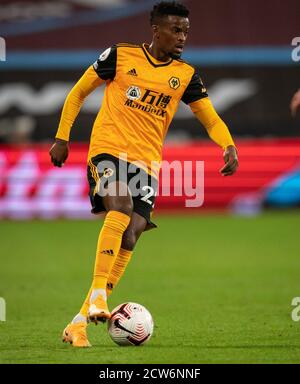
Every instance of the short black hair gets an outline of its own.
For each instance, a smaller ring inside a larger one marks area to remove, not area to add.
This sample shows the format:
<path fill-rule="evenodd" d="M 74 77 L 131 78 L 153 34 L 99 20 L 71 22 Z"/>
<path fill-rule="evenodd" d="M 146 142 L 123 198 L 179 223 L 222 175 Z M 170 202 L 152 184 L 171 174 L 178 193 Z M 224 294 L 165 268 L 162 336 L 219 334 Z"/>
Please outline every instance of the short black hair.
<path fill-rule="evenodd" d="M 162 1 L 154 5 L 154 6 L 150 16 L 150 21 L 151 25 L 157 23 L 158 19 L 160 19 L 166 16 L 170 15 L 174 15 L 184 17 L 188 17 L 189 15 L 189 10 L 182 4 L 175 1 Z"/>

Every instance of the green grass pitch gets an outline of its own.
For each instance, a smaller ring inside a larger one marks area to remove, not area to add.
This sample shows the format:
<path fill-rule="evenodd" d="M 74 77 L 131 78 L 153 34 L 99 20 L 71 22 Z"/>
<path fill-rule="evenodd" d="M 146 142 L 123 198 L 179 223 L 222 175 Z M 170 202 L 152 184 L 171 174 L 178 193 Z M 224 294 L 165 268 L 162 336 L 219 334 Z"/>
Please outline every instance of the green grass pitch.
<path fill-rule="evenodd" d="M 95 248 L 99 229 L 103 221 L 10 222 L 0 221 L 1 244 L 0 249 L 0 296 L 6 299 L 7 322 L 0 322 L 0 363 L 7 363 L 247 363 L 300 363 L 300 322 L 293 322 L 291 317 L 293 297 L 300 296 L 300 253 L 299 238 L 300 216 L 296 213 L 269 213 L 256 218 L 235 218 L 227 216 L 164 216 L 156 218 L 159 228 L 144 234 L 137 245 L 134 256 L 121 282 L 109 300 L 110 309 L 123 302 L 132 301 L 145 305 L 152 313 L 155 323 L 154 334 L 149 343 L 140 347 L 120 347 L 111 342 L 105 325 L 89 325 L 89 338 L 94 347 L 81 351 L 61 342 L 61 331 L 79 309 L 89 287 L 93 269 Z"/>

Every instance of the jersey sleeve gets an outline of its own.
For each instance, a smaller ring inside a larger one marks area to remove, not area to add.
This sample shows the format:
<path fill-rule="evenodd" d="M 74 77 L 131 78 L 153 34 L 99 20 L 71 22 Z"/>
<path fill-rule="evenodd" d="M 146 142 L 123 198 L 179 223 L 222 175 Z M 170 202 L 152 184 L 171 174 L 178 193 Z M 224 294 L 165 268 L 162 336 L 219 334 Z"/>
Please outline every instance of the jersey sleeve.
<path fill-rule="evenodd" d="M 194 73 L 191 79 L 189 84 L 186 89 L 181 99 L 185 104 L 189 104 L 195 101 L 199 100 L 203 98 L 208 97 L 207 91 L 200 77 L 199 73 L 197 69 L 195 69 Z"/>
<path fill-rule="evenodd" d="M 72 126 L 80 110 L 85 98 L 99 86 L 106 82 L 99 78 L 91 65 L 85 72 L 69 93 L 65 101 L 56 137 L 63 140 L 69 141 L 69 138 Z"/>
<path fill-rule="evenodd" d="M 203 125 L 208 133 L 210 138 L 221 147 L 225 150 L 229 145 L 235 146 L 234 142 L 229 131 L 227 126 L 217 113 L 208 97 L 196 101 L 190 104 L 190 107 L 193 112 L 202 125 Z"/>
<path fill-rule="evenodd" d="M 103 80 L 113 80 L 116 74 L 117 54 L 117 47 L 114 45 L 104 51 L 93 65 L 94 70 L 95 70 L 99 77 Z"/>

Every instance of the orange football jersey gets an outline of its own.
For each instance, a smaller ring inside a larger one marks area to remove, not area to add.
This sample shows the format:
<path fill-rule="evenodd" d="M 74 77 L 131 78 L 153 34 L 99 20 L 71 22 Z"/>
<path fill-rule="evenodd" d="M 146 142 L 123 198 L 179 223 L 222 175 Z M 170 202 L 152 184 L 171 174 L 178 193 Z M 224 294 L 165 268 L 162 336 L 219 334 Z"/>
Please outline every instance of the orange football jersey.
<path fill-rule="evenodd" d="M 196 69 L 184 61 L 171 59 L 167 62 L 160 62 L 150 55 L 145 44 L 141 45 L 118 44 L 105 51 L 93 65 L 94 70 L 101 79 L 106 81 L 106 87 L 102 106 L 94 123 L 90 144 L 89 159 L 100 153 L 109 153 L 117 157 L 122 153 L 126 153 L 128 162 L 144 162 L 148 168 L 148 172 L 157 177 L 159 166 L 155 166 L 151 169 L 152 162 L 158 165 L 161 161 L 163 143 L 169 126 L 181 100 L 188 104 L 208 96 Z"/>

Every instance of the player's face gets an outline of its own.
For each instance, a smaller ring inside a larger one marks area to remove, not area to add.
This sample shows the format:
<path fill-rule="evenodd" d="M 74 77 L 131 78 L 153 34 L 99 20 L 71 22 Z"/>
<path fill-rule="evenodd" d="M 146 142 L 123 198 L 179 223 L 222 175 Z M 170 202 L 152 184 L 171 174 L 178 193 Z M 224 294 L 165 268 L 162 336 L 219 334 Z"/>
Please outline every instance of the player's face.
<path fill-rule="evenodd" d="M 176 59 L 180 58 L 186 41 L 190 25 L 189 23 L 189 19 L 184 17 L 172 15 L 167 15 L 169 16 L 163 18 L 157 30 L 158 36 L 157 44 L 162 52 L 166 55 Z"/>

